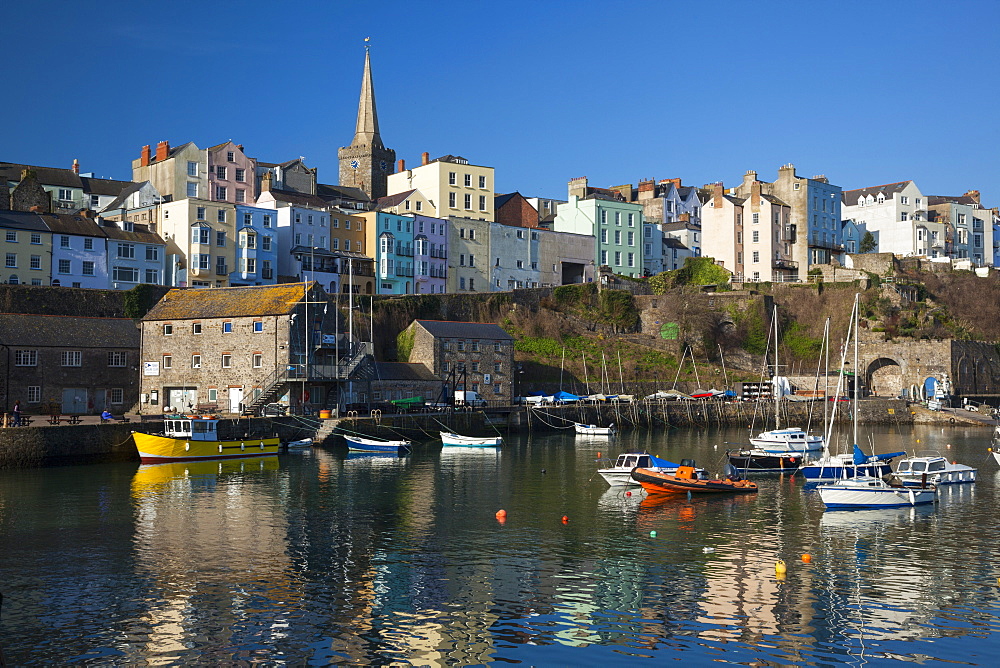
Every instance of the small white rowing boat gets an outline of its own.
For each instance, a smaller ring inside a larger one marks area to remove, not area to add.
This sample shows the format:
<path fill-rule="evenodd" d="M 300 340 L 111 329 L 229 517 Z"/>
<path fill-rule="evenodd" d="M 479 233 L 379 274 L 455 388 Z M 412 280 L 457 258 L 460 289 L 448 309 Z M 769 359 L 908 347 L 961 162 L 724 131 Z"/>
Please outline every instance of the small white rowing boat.
<path fill-rule="evenodd" d="M 445 447 L 499 447 L 503 439 L 499 436 L 482 438 L 464 436 L 448 432 L 440 432 L 442 442 Z"/>
<path fill-rule="evenodd" d="M 314 444 L 312 438 L 306 438 L 293 441 L 290 441 L 285 444 L 285 448 L 289 450 L 301 449 L 305 449 L 310 447 Z"/>
<path fill-rule="evenodd" d="M 614 425 L 613 423 L 607 427 L 601 427 L 591 424 L 574 423 L 575 433 L 579 435 L 596 436 L 612 436 L 615 432 Z"/>

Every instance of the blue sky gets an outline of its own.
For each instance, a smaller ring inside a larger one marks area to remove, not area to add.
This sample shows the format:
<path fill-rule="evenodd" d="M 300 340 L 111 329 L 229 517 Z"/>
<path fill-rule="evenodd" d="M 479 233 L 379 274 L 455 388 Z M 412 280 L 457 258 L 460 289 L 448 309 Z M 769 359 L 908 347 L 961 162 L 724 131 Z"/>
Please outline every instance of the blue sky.
<path fill-rule="evenodd" d="M 496 168 L 497 191 L 564 198 L 568 179 L 586 175 L 596 187 L 678 176 L 693 186 L 721 180 L 735 186 L 748 168 L 773 181 L 781 164 L 794 163 L 800 176 L 823 174 L 845 189 L 913 179 L 925 194 L 956 194 L 979 188 L 987 206 L 1000 205 L 997 122 L 1000 1 L 814 3 L 797 1 L 605 2 L 542 0 L 531 2 L 189 2 L 154 3 L 137 0 L 76 3 L 39 1 L 6 4 L 0 23 L 0 38 L 6 47 L 0 160 L 66 167 L 75 159 L 99 176 L 127 179 L 142 144 L 195 142 L 203 147 L 233 138 L 251 155 L 271 163 L 303 156 L 326 183 L 338 182 L 337 149 L 352 139 L 364 54 L 363 37 L 370 36 L 382 139 L 412 166 L 426 150 L 433 157 L 451 153 Z"/>

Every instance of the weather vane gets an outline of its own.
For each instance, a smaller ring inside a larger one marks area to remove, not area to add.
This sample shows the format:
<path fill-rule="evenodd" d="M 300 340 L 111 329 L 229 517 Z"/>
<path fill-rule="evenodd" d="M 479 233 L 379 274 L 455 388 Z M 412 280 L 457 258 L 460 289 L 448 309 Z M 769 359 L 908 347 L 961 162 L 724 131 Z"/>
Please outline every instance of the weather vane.
<path fill-rule="evenodd" d="M 364 39 L 366 50 L 370 48 L 370 42 L 371 38 L 369 37 L 367 37 Z"/>

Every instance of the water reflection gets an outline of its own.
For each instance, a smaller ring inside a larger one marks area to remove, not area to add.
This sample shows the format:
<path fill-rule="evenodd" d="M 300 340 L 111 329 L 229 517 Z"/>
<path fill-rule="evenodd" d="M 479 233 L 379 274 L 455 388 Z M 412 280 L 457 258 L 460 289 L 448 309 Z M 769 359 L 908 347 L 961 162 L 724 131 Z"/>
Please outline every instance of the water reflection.
<path fill-rule="evenodd" d="M 6 598 L 0 632 L 11 664 L 99 662 L 105 664 L 222 662 L 460 665 L 502 662 L 534 664 L 633 662 L 642 657 L 766 664 L 821 664 L 908 659 L 983 662 L 998 650 L 994 510 L 1000 475 L 982 465 L 978 484 L 945 486 L 936 506 L 826 514 L 817 495 L 794 476 L 767 478 L 756 495 L 719 496 L 647 495 L 638 488 L 610 488 L 596 473 L 599 456 L 644 449 L 672 459 L 693 456 L 709 467 L 720 457 L 718 447 L 741 434 L 708 430 L 623 433 L 617 444 L 583 443 L 563 435 L 508 438 L 501 449 L 442 449 L 439 443 L 418 444 L 407 457 L 315 449 L 310 454 L 213 462 L 0 473 L 0 577 Z M 950 434 L 951 452 L 960 462 L 985 451 L 975 435 Z M 916 431 L 882 435 L 888 448 L 941 435 Z M 779 559 L 788 565 L 783 578 L 774 569 Z"/>

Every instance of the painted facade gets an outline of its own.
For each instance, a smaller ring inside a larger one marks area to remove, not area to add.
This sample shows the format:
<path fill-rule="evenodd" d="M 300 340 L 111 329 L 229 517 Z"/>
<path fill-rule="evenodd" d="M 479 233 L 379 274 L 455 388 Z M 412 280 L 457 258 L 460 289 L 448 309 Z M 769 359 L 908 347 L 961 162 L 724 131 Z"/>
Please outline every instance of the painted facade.
<path fill-rule="evenodd" d="M 947 236 L 942 225 L 927 226 L 927 199 L 913 181 L 905 181 L 842 192 L 842 218 L 853 220 L 878 236 L 878 252 L 889 252 L 902 256 L 925 255 L 929 257 L 947 257 Z"/>
<path fill-rule="evenodd" d="M 20 284 L 41 286 L 49 284 L 51 275 L 52 235 L 40 216 L 29 212 L 0 211 L 0 254 L 4 260 L 0 272 L 0 281 L 11 284 Z"/>
<path fill-rule="evenodd" d="M 159 214 L 157 226 L 166 242 L 167 258 L 165 284 L 176 287 L 227 287 L 235 262 L 235 242 L 236 208 L 231 204 L 191 198 L 163 203 L 158 206 Z"/>
<path fill-rule="evenodd" d="M 414 294 L 438 294 L 446 292 L 448 269 L 448 220 L 420 215 L 412 215 L 414 222 Z"/>
<path fill-rule="evenodd" d="M 208 199 L 236 204 L 252 204 L 257 200 L 256 161 L 245 154 L 241 145 L 228 141 L 206 149 L 208 161 Z"/>
<path fill-rule="evenodd" d="M 413 270 L 414 218 L 380 211 L 361 214 L 365 221 L 366 244 L 374 260 L 376 294 L 409 294 L 413 292 Z"/>
<path fill-rule="evenodd" d="M 533 234 L 531 228 L 493 223 L 489 227 L 489 257 L 490 261 L 489 272 L 489 291 L 507 291 L 516 289 L 536 287 L 540 284 L 540 277 L 538 261 L 539 236 Z"/>
<path fill-rule="evenodd" d="M 531 230 L 532 237 L 538 237 L 538 249 L 539 285 L 543 287 L 552 287 L 566 284 L 587 283 L 595 280 L 596 270 L 594 255 L 594 236 L 543 229 Z"/>
<path fill-rule="evenodd" d="M 208 155 L 206 151 L 198 148 L 192 141 L 177 147 L 171 147 L 169 142 L 163 141 L 157 144 L 155 154 L 148 145 L 142 148 L 139 159 L 132 161 L 132 182 L 149 181 L 161 196 L 175 201 L 187 198 L 210 200 Z"/>
<path fill-rule="evenodd" d="M 468 160 L 460 156 L 448 155 L 429 161 L 424 153 L 423 164 L 413 169 L 403 169 L 387 178 L 388 195 L 418 190 L 426 197 L 431 207 L 427 214 L 439 218 L 458 217 L 490 221 L 494 221 L 494 168 L 470 164 Z"/>
<path fill-rule="evenodd" d="M 560 207 L 553 224 L 554 231 L 594 236 L 594 260 L 597 265 L 609 266 L 614 273 L 630 276 L 639 276 L 643 274 L 642 238 L 644 218 L 641 205 L 597 194 L 589 195 L 582 199 L 570 193 L 569 201 Z"/>
<path fill-rule="evenodd" d="M 235 238 L 234 270 L 230 275 L 230 285 L 234 287 L 253 285 L 271 285 L 277 282 L 278 253 L 279 249 L 276 211 L 272 209 L 241 204 L 236 204 L 236 221 Z"/>
<path fill-rule="evenodd" d="M 84 216 L 73 214 L 46 214 L 41 217 L 52 234 L 52 275 L 49 284 L 68 287 L 104 289 L 109 288 L 108 249 L 108 238 L 97 221 Z M 162 260 L 156 273 L 157 284 L 162 276 Z M 159 253 L 161 260 L 163 251 L 160 246 Z"/>
<path fill-rule="evenodd" d="M 450 217 L 448 227 L 448 275 L 446 285 L 446 292 L 490 292 L 490 222 L 481 220 L 458 217 Z"/>

